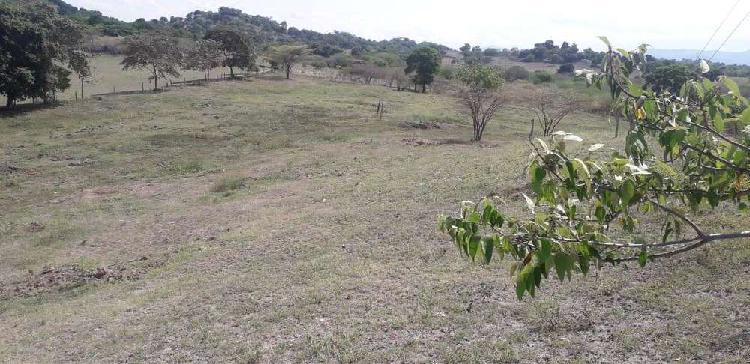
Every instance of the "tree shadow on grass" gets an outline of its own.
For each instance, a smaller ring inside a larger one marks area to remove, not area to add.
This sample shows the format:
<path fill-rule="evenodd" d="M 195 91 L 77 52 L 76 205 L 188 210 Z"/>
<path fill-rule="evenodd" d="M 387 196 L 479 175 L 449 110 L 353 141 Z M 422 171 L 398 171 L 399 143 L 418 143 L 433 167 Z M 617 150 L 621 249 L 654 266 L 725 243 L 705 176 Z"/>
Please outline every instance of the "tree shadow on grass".
<path fill-rule="evenodd" d="M 29 103 L 19 104 L 12 108 L 0 107 L 0 119 L 13 118 L 18 116 L 24 114 L 40 110 L 49 109 L 55 108 L 63 104 L 58 102 L 44 104 L 44 103 L 37 104 L 35 103 Z"/>

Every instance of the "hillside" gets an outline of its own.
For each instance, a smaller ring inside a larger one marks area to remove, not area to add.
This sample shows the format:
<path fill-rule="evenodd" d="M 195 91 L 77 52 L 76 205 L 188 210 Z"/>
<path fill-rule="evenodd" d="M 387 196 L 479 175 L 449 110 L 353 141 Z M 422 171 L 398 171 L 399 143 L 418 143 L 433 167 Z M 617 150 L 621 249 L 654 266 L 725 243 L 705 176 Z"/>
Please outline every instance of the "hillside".
<path fill-rule="evenodd" d="M 171 30 L 184 37 L 197 39 L 213 28 L 224 25 L 229 25 L 241 29 L 260 43 L 281 42 L 299 42 L 319 47 L 325 46 L 357 52 L 374 52 L 383 51 L 403 55 L 422 45 L 432 45 L 444 52 L 450 49 L 448 47 L 432 43 L 418 43 L 411 39 L 402 37 L 389 40 L 370 40 L 345 32 L 322 33 L 291 26 L 284 21 L 280 22 L 264 16 L 244 14 L 241 10 L 221 6 L 216 12 L 208 11 L 195 11 L 187 14 L 183 17 L 172 16 L 168 18 L 164 16 L 159 19 L 138 19 L 133 22 L 126 22 L 104 15 L 98 11 L 75 7 L 62 0 L 43 0 L 56 7 L 59 13 L 75 20 L 102 36 L 126 36 L 149 30 L 162 29 Z M 6 0 L 6 1 L 22 3 L 26 0 Z"/>

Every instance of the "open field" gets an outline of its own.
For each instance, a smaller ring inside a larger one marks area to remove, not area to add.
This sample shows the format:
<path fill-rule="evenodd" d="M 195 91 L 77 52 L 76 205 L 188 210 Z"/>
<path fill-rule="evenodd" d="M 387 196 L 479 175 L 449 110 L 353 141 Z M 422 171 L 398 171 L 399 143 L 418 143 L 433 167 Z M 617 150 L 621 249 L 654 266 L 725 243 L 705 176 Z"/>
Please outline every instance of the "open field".
<path fill-rule="evenodd" d="M 506 108 L 488 128 L 483 145 L 468 144 L 472 129 L 458 112 L 455 101 L 445 96 L 395 92 L 383 87 L 340 84 L 305 79 L 293 80 L 260 79 L 175 89 L 159 94 L 113 96 L 0 118 L 0 253 L 0 362 L 509 362 L 745 362 L 750 355 L 750 247 L 743 241 L 714 246 L 645 268 L 606 268 L 587 278 L 575 277 L 572 283 L 549 282 L 538 297 L 518 302 L 504 263 L 482 268 L 459 258 L 452 245 L 436 229 L 436 215 L 456 211 L 459 201 L 497 194 L 501 207 L 523 213 L 520 194 L 527 189 L 522 170 L 528 161 L 527 132 L 528 115 Z M 604 116 L 577 113 L 561 127 L 584 137 L 583 150 L 593 143 L 620 144 Z M 700 215 L 693 218 L 730 229 L 747 228 L 747 215 Z M 388 107 L 383 121 L 375 119 L 375 104 L 382 99 Z"/>
<path fill-rule="evenodd" d="M 84 95 L 87 99 L 92 95 L 124 91 L 141 91 L 142 82 L 146 90 L 153 89 L 153 81 L 148 78 L 152 76 L 148 71 L 138 70 L 123 71 L 121 63 L 123 56 L 97 55 L 89 59 L 93 76 L 84 83 Z M 81 91 L 80 80 L 73 74 L 71 78 L 71 87 L 57 96 L 59 100 L 67 101 L 74 100 L 77 92 L 80 97 Z M 183 79 L 192 80 L 205 78 L 203 73 L 198 71 L 183 70 L 178 78 L 159 79 L 159 86 L 163 87 L 169 79 L 175 82 L 182 81 Z M 215 78 L 223 73 L 229 74 L 229 68 L 222 67 L 211 70 L 210 77 Z M 5 105 L 5 97 L 0 94 L 0 105 Z"/>

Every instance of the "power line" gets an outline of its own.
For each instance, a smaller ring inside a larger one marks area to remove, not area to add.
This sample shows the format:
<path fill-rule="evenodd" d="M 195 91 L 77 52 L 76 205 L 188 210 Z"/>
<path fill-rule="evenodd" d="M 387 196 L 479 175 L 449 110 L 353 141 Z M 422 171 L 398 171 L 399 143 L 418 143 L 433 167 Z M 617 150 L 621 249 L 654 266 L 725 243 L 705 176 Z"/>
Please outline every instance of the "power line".
<path fill-rule="evenodd" d="M 697 58 L 700 59 L 703 53 L 710 44 L 729 18 L 741 0 L 737 0 L 734 4 L 730 9 L 725 17 L 721 22 L 717 28 L 715 30 L 709 39 L 703 47 L 699 53 Z"/>
<path fill-rule="evenodd" d="M 717 54 L 731 38 L 734 34 L 750 16 L 750 11 L 748 11 L 745 15 L 740 21 L 734 29 L 730 33 L 722 43 L 715 51 L 709 60 L 709 61 L 713 60 L 713 59 Z"/>

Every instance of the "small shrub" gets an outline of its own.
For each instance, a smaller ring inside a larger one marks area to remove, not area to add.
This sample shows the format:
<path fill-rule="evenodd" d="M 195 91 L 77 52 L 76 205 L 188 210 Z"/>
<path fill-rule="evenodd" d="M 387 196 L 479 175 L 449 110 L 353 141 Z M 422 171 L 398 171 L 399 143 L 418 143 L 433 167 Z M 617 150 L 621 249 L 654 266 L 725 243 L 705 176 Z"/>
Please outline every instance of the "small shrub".
<path fill-rule="evenodd" d="M 538 70 L 532 74 L 531 79 L 534 84 L 548 83 L 552 81 L 552 76 L 549 72 Z"/>
<path fill-rule="evenodd" d="M 242 177 L 230 176 L 225 176 L 216 181 L 211 188 L 210 191 L 216 193 L 224 193 L 233 191 L 241 189 L 245 186 L 246 179 Z"/>
<path fill-rule="evenodd" d="M 529 71 L 525 68 L 521 66 L 512 66 L 506 70 L 504 75 L 504 79 L 509 82 L 513 82 L 517 80 L 529 80 Z"/>

